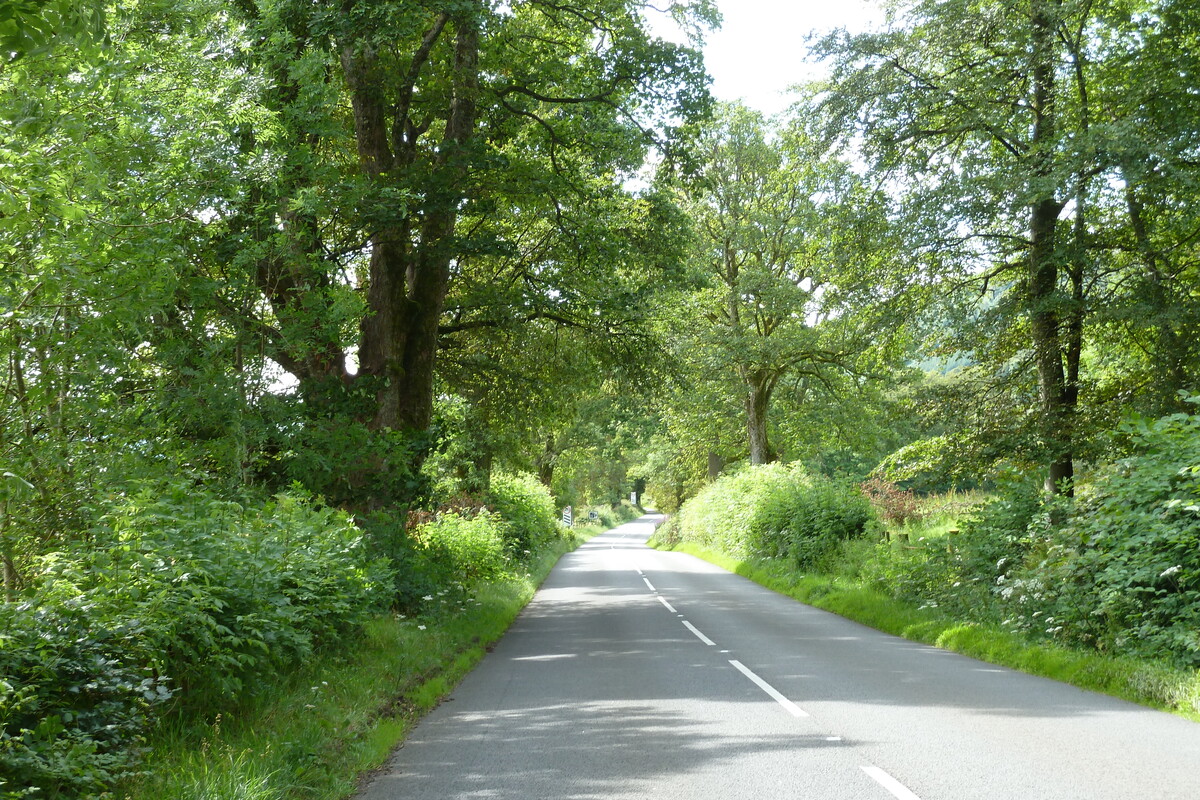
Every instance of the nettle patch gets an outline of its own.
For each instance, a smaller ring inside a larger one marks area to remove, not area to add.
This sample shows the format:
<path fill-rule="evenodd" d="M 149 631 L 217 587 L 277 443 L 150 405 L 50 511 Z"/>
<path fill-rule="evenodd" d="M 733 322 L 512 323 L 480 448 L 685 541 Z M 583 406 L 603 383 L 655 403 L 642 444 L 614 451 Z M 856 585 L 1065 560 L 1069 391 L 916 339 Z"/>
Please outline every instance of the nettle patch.
<path fill-rule="evenodd" d="M 360 533 L 347 515 L 289 494 L 258 502 L 226 500 L 198 487 L 177 482 L 115 500 L 94 530 L 88 550 L 48 554 L 40 559 L 27 601 L 0 604 L 0 799 L 92 797 L 138 770 L 144 737 L 153 721 L 168 708 L 214 713 L 265 688 L 275 676 L 367 620 L 390 600 L 388 570 L 367 554 Z"/>

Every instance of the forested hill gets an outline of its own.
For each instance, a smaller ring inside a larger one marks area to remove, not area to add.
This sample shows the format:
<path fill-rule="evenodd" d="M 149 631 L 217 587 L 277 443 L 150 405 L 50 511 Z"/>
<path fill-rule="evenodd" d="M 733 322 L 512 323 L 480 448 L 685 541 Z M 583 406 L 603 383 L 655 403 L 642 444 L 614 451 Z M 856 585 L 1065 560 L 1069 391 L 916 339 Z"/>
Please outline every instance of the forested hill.
<path fill-rule="evenodd" d="M 519 570 L 560 535 L 560 512 L 644 500 L 706 530 L 697 510 L 731 485 L 779 513 L 731 544 L 736 552 L 828 567 L 839 542 L 897 534 L 922 501 L 967 489 L 990 508 L 964 529 L 963 558 L 849 570 L 905 601 L 988 609 L 988 621 L 1014 620 L 1006 601 L 1032 597 L 1058 626 L 1022 616 L 1013 626 L 1075 647 L 1129 651 L 1187 669 L 1200 665 L 1200 466 L 1195 408 L 1200 366 L 1200 6 L 1187 0 L 903 0 L 884 32 L 830 35 L 817 46 L 831 77 L 796 89 L 791 110 L 777 118 L 710 97 L 701 46 L 720 16 L 710 1 L 554 0 L 423 2 L 403 0 L 14 0 L 0 3 L 0 696 L 0 798 L 94 796 L 139 772 L 145 736 L 165 719 L 212 719 L 382 614 L 420 613 L 445 595 Z M 832 508 L 867 515 L 843 531 L 795 524 Z M 646 15 L 669 14 L 690 37 L 684 45 L 656 37 Z"/>

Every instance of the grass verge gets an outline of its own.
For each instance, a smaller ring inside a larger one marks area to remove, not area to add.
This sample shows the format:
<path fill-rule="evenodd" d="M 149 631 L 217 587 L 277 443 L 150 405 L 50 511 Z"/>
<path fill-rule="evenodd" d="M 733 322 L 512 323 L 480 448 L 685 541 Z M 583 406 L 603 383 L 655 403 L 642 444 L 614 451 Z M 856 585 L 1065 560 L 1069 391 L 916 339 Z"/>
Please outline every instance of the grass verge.
<path fill-rule="evenodd" d="M 419 618 L 389 615 L 373 620 L 358 638 L 319 655 L 306 669 L 282 681 L 270 694 L 205 724 L 177 722 L 161 727 L 151 749 L 146 774 L 117 793 L 127 800 L 274 800 L 343 798 L 355 792 L 361 775 L 381 765 L 422 715 L 435 707 L 480 660 L 521 611 L 559 558 L 602 530 L 598 525 L 575 529 L 573 538 L 563 541 L 530 564 L 527 573 L 484 585 L 468 598 L 448 596 Z"/>
<path fill-rule="evenodd" d="M 1177 714 L 1200 722 L 1200 673 L 1156 662 L 1076 650 L 1035 642 L 996 627 L 958 621 L 944 617 L 932 609 L 918 609 L 846 578 L 798 573 L 779 561 L 739 560 L 717 551 L 684 541 L 669 549 L 689 553 L 807 604 L 827 610 L 882 631 L 986 661 Z"/>

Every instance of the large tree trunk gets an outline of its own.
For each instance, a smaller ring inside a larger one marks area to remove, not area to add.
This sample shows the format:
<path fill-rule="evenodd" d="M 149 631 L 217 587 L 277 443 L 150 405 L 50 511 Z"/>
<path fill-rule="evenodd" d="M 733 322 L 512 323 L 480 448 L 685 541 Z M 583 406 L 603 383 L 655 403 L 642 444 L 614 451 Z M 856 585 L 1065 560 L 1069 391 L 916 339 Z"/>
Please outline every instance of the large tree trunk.
<path fill-rule="evenodd" d="M 453 93 L 430 185 L 439 187 L 425 196 L 420 210 L 372 233 L 367 314 L 361 326 L 360 375 L 374 380 L 377 403 L 371 426 L 376 429 L 426 430 L 432 417 L 433 381 L 439 324 L 449 283 L 450 266 L 455 251 L 453 238 L 468 169 L 467 145 L 474 133 L 477 114 L 479 30 L 469 11 L 456 18 L 442 15 L 425 36 L 425 47 L 413 58 L 416 69 L 449 22 L 455 26 Z M 375 181 L 390 181 L 389 172 L 410 164 L 415 143 L 410 122 L 402 117 L 413 87 L 401 88 L 399 101 L 389 102 L 385 88 L 395 77 L 384 73 L 366 37 L 342 45 L 342 64 L 351 96 L 360 164 L 365 174 Z"/>
<path fill-rule="evenodd" d="M 768 413 L 770 400 L 776 383 L 775 377 L 763 371 L 758 371 L 749 374 L 746 379 L 747 387 L 746 405 L 749 458 L 751 464 L 766 464 L 775 461 L 777 457 L 769 442 L 768 435 Z"/>
<path fill-rule="evenodd" d="M 1058 305 L 1058 262 L 1057 223 L 1063 204 L 1052 189 L 1054 148 L 1057 138 L 1055 31 L 1058 0 L 1032 0 L 1032 14 L 1034 131 L 1031 144 L 1032 154 L 1030 224 L 1028 303 L 1033 350 L 1038 380 L 1044 439 L 1050 461 L 1045 483 L 1048 492 L 1069 491 L 1073 479 L 1072 408 L 1068 400 Z"/>

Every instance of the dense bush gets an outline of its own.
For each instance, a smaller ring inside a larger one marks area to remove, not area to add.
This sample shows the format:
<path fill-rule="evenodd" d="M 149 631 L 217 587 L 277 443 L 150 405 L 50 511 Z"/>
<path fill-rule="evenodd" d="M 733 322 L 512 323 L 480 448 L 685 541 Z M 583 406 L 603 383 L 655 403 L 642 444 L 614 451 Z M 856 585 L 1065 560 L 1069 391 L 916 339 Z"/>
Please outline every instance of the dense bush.
<path fill-rule="evenodd" d="M 853 487 L 809 475 L 798 465 L 785 466 L 775 464 L 749 468 L 721 478 L 703 489 L 683 506 L 679 515 L 680 538 L 712 546 L 739 557 L 789 558 L 799 566 L 810 567 L 819 563 L 835 549 L 838 542 L 863 535 L 874 517 L 868 501 Z"/>
<path fill-rule="evenodd" d="M 374 552 L 387 558 L 393 566 L 392 605 L 407 611 L 418 611 L 430 596 L 483 579 L 491 579 L 506 571 L 513 562 L 526 559 L 560 532 L 555 504 L 547 489 L 533 476 L 498 474 L 491 478 L 490 487 L 485 497 L 457 496 L 437 509 L 396 512 L 378 511 L 361 520 Z"/>
<path fill-rule="evenodd" d="M 417 531 L 417 538 L 424 545 L 437 582 L 443 586 L 455 583 L 467 583 L 499 577 L 505 570 L 510 560 L 504 534 L 507 529 L 505 521 L 496 513 L 482 511 L 473 516 L 452 512 L 440 514 L 435 519 L 420 526 Z"/>
<path fill-rule="evenodd" d="M 536 477 L 526 474 L 501 474 L 492 476 L 487 496 L 487 505 L 503 519 L 503 537 L 510 554 L 518 558 L 526 558 L 539 547 L 553 539 L 559 532 L 558 517 L 554 500 L 549 491 Z"/>
<path fill-rule="evenodd" d="M 74 596 L 37 606 L 29 602 L 0 603 L 0 781 L 0 799 L 24 798 L 87 797 L 101 793 L 112 781 L 130 775 L 135 768 L 151 707 L 167 699 L 171 694 L 150 669 L 130 663 L 127 654 L 135 649 L 141 626 L 133 617 L 97 626 L 95 608 L 85 596 Z"/>
<path fill-rule="evenodd" d="M 141 659 L 182 689 L 184 701 L 216 706 L 238 695 L 257 676 L 306 657 L 315 646 L 364 621 L 381 603 L 382 565 L 368 558 L 359 532 L 347 515 L 285 494 L 260 505 L 225 500 L 197 488 L 178 484 L 130 497 L 110 510 L 95 533 L 95 544 L 79 557 L 49 560 L 41 579 L 43 596 L 75 591 L 96 596 L 96 612 L 113 619 L 130 614 L 143 622 Z"/>
<path fill-rule="evenodd" d="M 1059 524 L 1052 512 L 1030 530 L 1047 542 L 1036 559 L 1030 559 L 1018 577 L 1025 605 L 1045 609 L 1039 620 L 1023 614 L 1016 621 L 1053 636 L 1095 645 L 1101 649 L 1170 659 L 1189 666 L 1200 666 L 1200 416 L 1176 414 L 1152 422 L 1140 421 L 1124 427 L 1134 453 L 1099 474 Z"/>
<path fill-rule="evenodd" d="M 405 611 L 415 611 L 424 603 L 424 597 L 436 594 L 444 588 L 444 569 L 434 562 L 432 553 L 417 539 L 417 530 L 423 522 L 433 518 L 433 514 L 424 514 L 424 519 L 416 518 L 405 509 L 377 511 L 362 518 L 360 522 L 371 552 L 386 560 L 391 566 L 391 583 L 387 590 L 393 608 Z"/>
<path fill-rule="evenodd" d="M 29 602 L 0 604 L 0 776 L 13 787 L 35 787 L 43 797 L 85 797 L 96 786 L 132 768 L 135 746 L 151 705 L 173 694 L 176 704 L 215 712 L 267 684 L 279 673 L 366 619 L 385 600 L 386 573 L 366 553 L 358 530 L 346 515 L 285 494 L 260 504 L 228 501 L 191 485 L 176 483 L 114 501 L 84 548 L 44 556 L 30 582 Z"/>
<path fill-rule="evenodd" d="M 861 576 L 892 596 L 920 605 L 937 607 L 966 619 L 999 623 L 1005 618 L 1005 587 L 1011 586 L 1012 576 L 1027 559 L 1035 544 L 1028 528 L 1043 507 L 1039 489 L 1030 483 L 1015 483 L 963 522 L 961 532 L 950 537 L 915 542 L 912 547 L 896 547 L 882 541 L 861 567 Z"/>
<path fill-rule="evenodd" d="M 1117 652 L 1170 660 L 1188 666 L 1200 666 L 1200 417 L 1178 414 L 1157 420 L 1134 422 L 1122 429 L 1130 455 L 1102 470 L 1080 489 L 1078 499 L 1044 497 L 1033 485 L 1011 487 L 964 524 L 960 534 L 923 543 L 912 549 L 881 546 L 861 562 L 859 575 L 898 598 L 935 607 L 961 618 L 1004 625 L 1040 637 Z"/>

